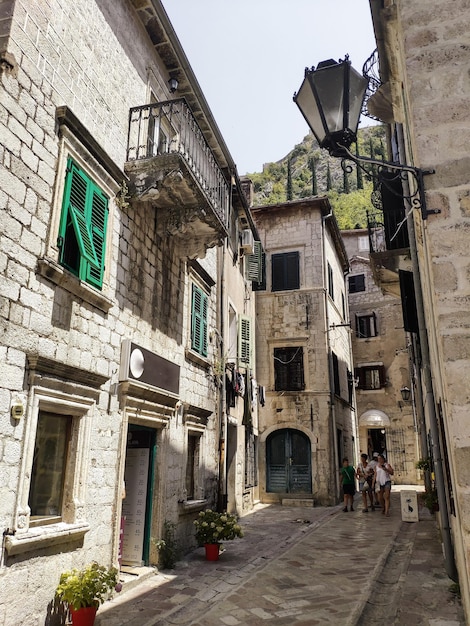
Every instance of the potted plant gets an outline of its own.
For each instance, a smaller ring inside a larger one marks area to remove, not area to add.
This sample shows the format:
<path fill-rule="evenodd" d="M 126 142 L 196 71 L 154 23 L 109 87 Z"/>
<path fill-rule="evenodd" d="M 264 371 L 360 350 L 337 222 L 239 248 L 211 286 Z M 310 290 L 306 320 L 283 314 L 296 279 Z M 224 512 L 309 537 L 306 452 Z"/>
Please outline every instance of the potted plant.
<path fill-rule="evenodd" d="M 67 603 L 71 612 L 72 624 L 76 626 L 92 626 L 94 622 L 99 605 L 104 602 L 109 593 L 113 590 L 120 591 L 122 587 L 118 581 L 118 570 L 114 567 L 108 568 L 93 561 L 82 569 L 73 569 L 62 573 L 56 591 L 56 596 L 62 601 Z"/>
<path fill-rule="evenodd" d="M 196 529 L 196 539 L 199 545 L 205 545 L 206 557 L 207 560 L 218 560 L 220 549 L 220 545 L 222 541 L 232 540 L 238 537 L 243 537 L 243 532 L 235 516 L 228 513 L 219 513 L 210 509 L 208 509 L 199 513 L 198 517 L 194 522 Z"/>
<path fill-rule="evenodd" d="M 436 513 L 439 509 L 439 504 L 437 492 L 437 488 L 433 488 L 424 492 L 423 498 L 423 502 L 424 506 L 428 508 L 431 514 Z"/>

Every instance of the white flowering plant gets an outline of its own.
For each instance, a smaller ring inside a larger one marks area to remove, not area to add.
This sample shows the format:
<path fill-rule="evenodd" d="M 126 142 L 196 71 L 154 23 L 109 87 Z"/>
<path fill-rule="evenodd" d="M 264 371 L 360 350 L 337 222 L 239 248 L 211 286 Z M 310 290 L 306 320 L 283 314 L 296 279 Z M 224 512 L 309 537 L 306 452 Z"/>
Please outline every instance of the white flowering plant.
<path fill-rule="evenodd" d="M 212 510 L 208 509 L 199 513 L 198 517 L 194 522 L 196 529 L 196 539 L 199 545 L 210 544 L 218 544 L 223 541 L 232 540 L 238 537 L 243 537 L 243 530 L 237 522 L 237 517 L 228 513 L 219 513 Z"/>

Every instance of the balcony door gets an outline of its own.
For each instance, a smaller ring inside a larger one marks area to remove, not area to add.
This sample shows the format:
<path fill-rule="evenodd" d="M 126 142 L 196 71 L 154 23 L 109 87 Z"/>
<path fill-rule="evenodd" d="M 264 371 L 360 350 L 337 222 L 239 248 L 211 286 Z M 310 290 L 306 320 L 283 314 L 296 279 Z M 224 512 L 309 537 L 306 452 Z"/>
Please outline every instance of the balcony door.
<path fill-rule="evenodd" d="M 301 432 L 293 429 L 284 429 L 274 432 L 267 440 L 267 492 L 286 493 L 290 494 L 297 493 L 311 494 L 312 490 L 311 469 L 311 448 L 309 438 Z"/>

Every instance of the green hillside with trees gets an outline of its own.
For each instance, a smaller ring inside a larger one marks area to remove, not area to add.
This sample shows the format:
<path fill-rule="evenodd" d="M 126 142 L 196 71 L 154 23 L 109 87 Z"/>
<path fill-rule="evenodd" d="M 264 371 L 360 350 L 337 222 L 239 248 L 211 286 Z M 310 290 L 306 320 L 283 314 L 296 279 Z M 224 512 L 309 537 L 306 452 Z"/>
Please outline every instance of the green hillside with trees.
<path fill-rule="evenodd" d="M 349 173 L 343 170 L 340 159 L 329 156 L 328 152 L 320 148 L 311 133 L 285 157 L 278 162 L 265 164 L 261 173 L 248 174 L 254 185 L 254 206 L 273 204 L 317 195 L 328 196 L 341 229 L 350 229 L 367 226 L 366 212 L 372 209 L 371 201 L 372 185 L 363 172 L 350 162 L 352 171 Z M 379 125 L 361 129 L 358 134 L 358 144 L 351 147 L 351 151 L 361 155 L 378 159 L 386 159 L 385 127 Z"/>

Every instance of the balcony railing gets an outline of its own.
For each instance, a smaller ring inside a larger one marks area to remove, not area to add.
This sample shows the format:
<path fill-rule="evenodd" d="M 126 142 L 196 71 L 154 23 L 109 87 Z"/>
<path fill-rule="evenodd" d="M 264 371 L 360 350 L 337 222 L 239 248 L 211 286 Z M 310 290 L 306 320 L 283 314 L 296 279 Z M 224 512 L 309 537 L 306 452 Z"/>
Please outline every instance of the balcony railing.
<path fill-rule="evenodd" d="M 167 155 L 179 155 L 185 162 L 222 224 L 226 227 L 228 222 L 229 187 L 198 124 L 184 99 L 166 101 L 137 107 L 130 109 L 128 137 L 127 161 L 139 161 Z"/>

